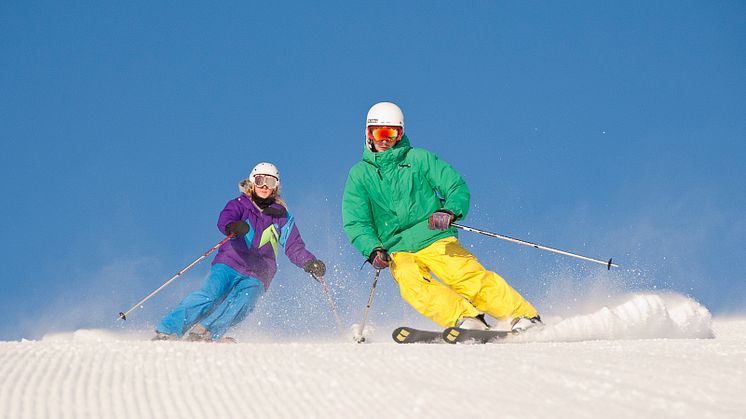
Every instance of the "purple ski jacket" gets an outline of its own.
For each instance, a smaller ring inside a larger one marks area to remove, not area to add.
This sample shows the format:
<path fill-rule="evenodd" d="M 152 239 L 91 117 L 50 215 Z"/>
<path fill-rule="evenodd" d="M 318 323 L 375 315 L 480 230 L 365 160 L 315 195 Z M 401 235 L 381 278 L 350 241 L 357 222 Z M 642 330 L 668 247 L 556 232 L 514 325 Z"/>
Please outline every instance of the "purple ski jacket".
<path fill-rule="evenodd" d="M 279 204 L 275 203 L 263 211 L 257 207 L 249 197 L 244 194 L 228 202 L 220 214 L 217 225 L 220 231 L 225 235 L 225 229 L 228 224 L 234 221 L 245 220 L 249 226 L 249 231 L 244 237 L 235 237 L 220 247 L 212 265 L 221 263 L 229 266 L 241 274 L 259 279 L 267 290 L 277 270 L 277 257 L 279 246 L 283 247 L 285 253 L 291 262 L 302 268 L 307 261 L 316 259 L 314 255 L 307 250 L 292 216 L 284 207 Z"/>

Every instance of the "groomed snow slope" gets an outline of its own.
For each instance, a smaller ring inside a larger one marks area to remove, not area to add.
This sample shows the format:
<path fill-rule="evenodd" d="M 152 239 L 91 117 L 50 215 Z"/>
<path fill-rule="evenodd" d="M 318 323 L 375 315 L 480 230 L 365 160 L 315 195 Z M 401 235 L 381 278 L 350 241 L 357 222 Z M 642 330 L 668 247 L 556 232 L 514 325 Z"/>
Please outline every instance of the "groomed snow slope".
<path fill-rule="evenodd" d="M 615 306 L 567 319 L 552 319 L 544 329 L 495 345 L 396 345 L 383 330 L 366 344 L 353 344 L 343 338 L 336 342 L 215 344 L 147 341 L 151 332 L 128 334 L 98 330 L 85 330 L 45 337 L 40 341 L 0 342 L 0 417 L 7 418 L 347 418 L 410 417 L 591 418 L 746 418 L 746 319 L 711 319 L 708 311 L 696 302 L 680 295 L 636 294 Z"/>

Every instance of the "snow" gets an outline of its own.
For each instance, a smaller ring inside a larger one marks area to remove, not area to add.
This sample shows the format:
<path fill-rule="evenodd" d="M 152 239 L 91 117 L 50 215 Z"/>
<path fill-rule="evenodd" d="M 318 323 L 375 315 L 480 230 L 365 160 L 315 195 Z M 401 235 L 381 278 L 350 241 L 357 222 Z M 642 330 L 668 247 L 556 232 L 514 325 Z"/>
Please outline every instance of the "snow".
<path fill-rule="evenodd" d="M 477 345 L 398 345 L 389 338 L 390 330 L 379 329 L 363 344 L 352 343 L 350 337 L 312 342 L 247 342 L 228 344 L 147 341 L 152 331 L 130 332 L 103 330 L 80 330 L 46 336 L 38 341 L 0 342 L 0 417 L 7 418 L 260 418 L 355 418 L 466 417 L 543 418 L 552 417 L 605 418 L 746 418 L 746 318 L 711 318 L 709 311 L 691 298 L 676 294 L 638 293 L 595 311 L 563 319 L 548 318 L 544 329 L 530 331 L 499 344 Z"/>

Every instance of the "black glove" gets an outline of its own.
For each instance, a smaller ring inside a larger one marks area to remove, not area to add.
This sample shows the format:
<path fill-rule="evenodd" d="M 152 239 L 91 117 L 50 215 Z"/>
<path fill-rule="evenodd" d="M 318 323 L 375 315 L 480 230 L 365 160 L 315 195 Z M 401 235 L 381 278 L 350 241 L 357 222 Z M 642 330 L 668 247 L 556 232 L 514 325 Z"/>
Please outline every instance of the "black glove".
<path fill-rule="evenodd" d="M 368 259 L 369 263 L 377 270 L 381 270 L 386 268 L 390 266 L 391 261 L 391 257 L 384 248 L 375 248 L 371 253 Z"/>
<path fill-rule="evenodd" d="M 249 226 L 244 220 L 235 221 L 230 223 L 225 227 L 226 235 L 234 234 L 237 236 L 242 236 L 246 234 L 249 230 Z"/>
<path fill-rule="evenodd" d="M 304 271 L 311 274 L 315 279 L 321 278 L 325 275 L 326 269 L 324 262 L 318 259 L 308 260 L 304 265 Z"/>

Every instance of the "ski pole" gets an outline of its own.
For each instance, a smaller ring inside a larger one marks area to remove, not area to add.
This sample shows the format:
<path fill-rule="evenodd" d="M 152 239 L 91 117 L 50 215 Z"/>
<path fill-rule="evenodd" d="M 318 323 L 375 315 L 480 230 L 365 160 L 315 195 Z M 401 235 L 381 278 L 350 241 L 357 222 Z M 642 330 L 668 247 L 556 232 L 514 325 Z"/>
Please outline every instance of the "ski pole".
<path fill-rule="evenodd" d="M 451 226 L 460 229 L 504 240 L 538 249 L 555 253 L 580 259 L 601 264 L 607 267 L 607 271 L 614 267 L 619 267 L 619 265 L 613 263 L 611 258 L 607 261 L 603 261 L 565 251 L 549 247 L 502 235 L 462 225 L 456 223 L 452 223 Z"/>
<path fill-rule="evenodd" d="M 359 336 L 354 337 L 356 343 L 361 343 L 365 341 L 365 337 L 363 335 L 364 329 L 367 322 L 368 316 L 369 311 L 372 304 L 373 299 L 378 279 L 380 274 L 380 270 L 376 270 L 376 272 L 373 283 L 372 287 L 366 307 L 364 311 L 364 315 L 360 330 Z"/>
<path fill-rule="evenodd" d="M 317 278 L 321 284 L 324 293 L 327 299 L 327 301 L 331 309 L 336 321 L 338 331 L 341 335 L 343 328 L 342 322 L 337 312 L 335 305 L 328 287 L 326 282 L 323 276 Z"/>
<path fill-rule="evenodd" d="M 136 308 L 145 302 L 177 278 L 186 272 L 202 260 L 229 240 L 235 236 L 235 234 L 231 234 L 218 243 L 172 277 L 162 285 L 125 312 L 120 312 L 117 320 L 126 320 L 126 316 Z"/>

